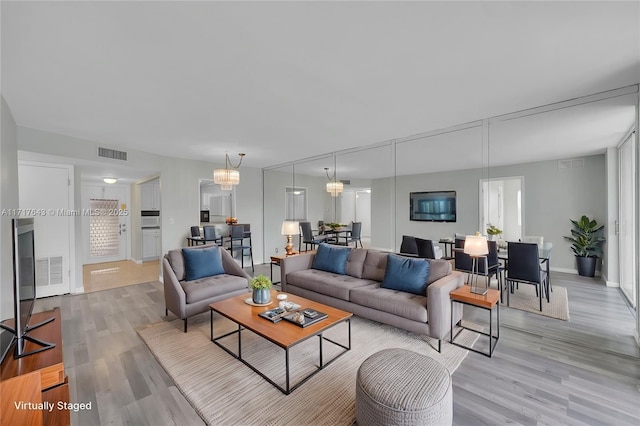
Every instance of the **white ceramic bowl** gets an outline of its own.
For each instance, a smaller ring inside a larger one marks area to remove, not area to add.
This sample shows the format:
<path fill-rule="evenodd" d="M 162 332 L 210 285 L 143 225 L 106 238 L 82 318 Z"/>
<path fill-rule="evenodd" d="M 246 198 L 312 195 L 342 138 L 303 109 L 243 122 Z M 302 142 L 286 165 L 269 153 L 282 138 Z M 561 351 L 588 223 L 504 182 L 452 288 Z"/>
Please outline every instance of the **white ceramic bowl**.
<path fill-rule="evenodd" d="M 278 294 L 277 297 L 278 300 L 286 300 L 287 298 L 287 294 Z"/>

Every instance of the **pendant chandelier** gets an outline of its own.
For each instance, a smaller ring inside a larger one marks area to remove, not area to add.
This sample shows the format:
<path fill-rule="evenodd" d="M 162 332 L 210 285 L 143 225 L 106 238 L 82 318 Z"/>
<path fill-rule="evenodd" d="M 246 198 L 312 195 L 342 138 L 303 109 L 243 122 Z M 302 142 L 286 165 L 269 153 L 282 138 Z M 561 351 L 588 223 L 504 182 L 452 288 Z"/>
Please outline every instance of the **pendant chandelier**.
<path fill-rule="evenodd" d="M 218 169 L 214 170 L 213 175 L 214 183 L 221 185 L 221 189 L 227 191 L 232 190 L 233 186 L 239 184 L 240 178 L 239 171 L 237 170 L 240 166 L 242 162 L 243 158 L 246 154 L 239 152 L 240 160 L 236 167 L 230 161 L 229 154 L 226 154 L 226 164 L 225 169 Z"/>
<path fill-rule="evenodd" d="M 324 168 L 326 174 L 329 181 L 326 185 L 326 190 L 330 193 L 331 197 L 336 197 L 340 195 L 343 191 L 343 183 L 339 181 L 336 181 L 335 177 L 335 170 L 333 176 L 329 176 L 329 171 L 328 173 L 329 168 Z"/>

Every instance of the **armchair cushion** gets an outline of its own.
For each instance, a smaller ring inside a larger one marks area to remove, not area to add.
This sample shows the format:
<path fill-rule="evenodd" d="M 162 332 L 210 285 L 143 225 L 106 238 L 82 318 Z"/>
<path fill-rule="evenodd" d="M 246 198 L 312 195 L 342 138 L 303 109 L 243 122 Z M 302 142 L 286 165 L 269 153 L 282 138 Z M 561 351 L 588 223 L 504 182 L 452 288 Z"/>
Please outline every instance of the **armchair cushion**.
<path fill-rule="evenodd" d="M 214 247 L 203 249 L 195 249 L 183 248 L 182 252 L 184 260 L 185 281 L 192 281 L 201 278 L 223 274 L 225 273 L 223 266 L 219 248 Z"/>
<path fill-rule="evenodd" d="M 313 260 L 312 267 L 313 269 L 322 270 L 327 272 L 331 272 L 342 275 L 346 274 L 348 258 L 352 248 L 331 246 L 331 245 L 324 243 L 319 244 L 317 252 Z"/>
<path fill-rule="evenodd" d="M 424 259 L 417 259 L 404 257 L 393 255 L 388 255 L 387 266 L 381 287 L 426 296 L 427 279 L 430 265 L 428 261 Z"/>

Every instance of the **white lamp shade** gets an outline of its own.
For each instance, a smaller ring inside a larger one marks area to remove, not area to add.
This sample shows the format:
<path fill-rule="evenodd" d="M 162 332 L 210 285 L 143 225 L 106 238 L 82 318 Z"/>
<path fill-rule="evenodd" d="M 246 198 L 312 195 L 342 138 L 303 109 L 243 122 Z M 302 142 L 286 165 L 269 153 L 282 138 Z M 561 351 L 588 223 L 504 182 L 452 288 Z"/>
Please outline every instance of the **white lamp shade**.
<path fill-rule="evenodd" d="M 331 181 L 333 182 L 328 182 L 326 185 L 326 191 L 330 193 L 332 197 L 336 197 L 341 193 L 343 192 L 343 184 L 344 183 L 335 181 L 337 182 Z"/>
<path fill-rule="evenodd" d="M 480 235 L 467 235 L 465 239 L 464 249 L 464 253 L 473 256 L 483 256 L 488 254 L 488 247 L 487 240 L 486 236 Z"/>
<path fill-rule="evenodd" d="M 213 175 L 214 183 L 221 185 L 221 190 L 231 190 L 234 185 L 238 185 L 240 180 L 239 170 L 225 169 L 215 169 Z"/>
<path fill-rule="evenodd" d="M 299 222 L 295 221 L 283 221 L 281 232 L 282 235 L 298 235 L 299 233 Z"/>

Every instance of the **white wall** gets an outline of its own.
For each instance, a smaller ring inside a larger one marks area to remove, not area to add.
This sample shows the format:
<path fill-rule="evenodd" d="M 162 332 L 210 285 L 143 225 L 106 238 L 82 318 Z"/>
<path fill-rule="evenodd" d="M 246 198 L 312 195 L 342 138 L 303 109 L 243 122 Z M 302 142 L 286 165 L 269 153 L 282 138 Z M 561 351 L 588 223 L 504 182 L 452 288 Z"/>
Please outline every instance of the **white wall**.
<path fill-rule="evenodd" d="M 20 150 L 94 161 L 103 161 L 146 170 L 158 170 L 160 174 L 161 195 L 162 251 L 164 253 L 171 249 L 184 246 L 191 226 L 199 223 L 199 196 L 198 181 L 202 178 L 211 179 L 213 169 L 224 165 L 205 162 L 173 158 L 127 149 L 122 149 L 128 152 L 128 161 L 124 163 L 116 160 L 101 159 L 96 156 L 97 146 L 104 146 L 119 149 L 107 143 L 103 144 L 24 127 L 18 127 L 18 146 Z M 236 215 L 240 223 L 251 223 L 255 258 L 262 259 L 261 188 L 260 170 L 242 166 L 241 171 L 241 182 L 236 190 L 238 195 Z"/>
<path fill-rule="evenodd" d="M 17 209 L 19 205 L 17 149 L 17 127 L 10 110 L 3 96 L 0 95 L 0 201 L 0 209 Z M 0 217 L 0 320 L 14 317 L 13 304 L 13 274 L 11 217 L 2 213 Z"/>

